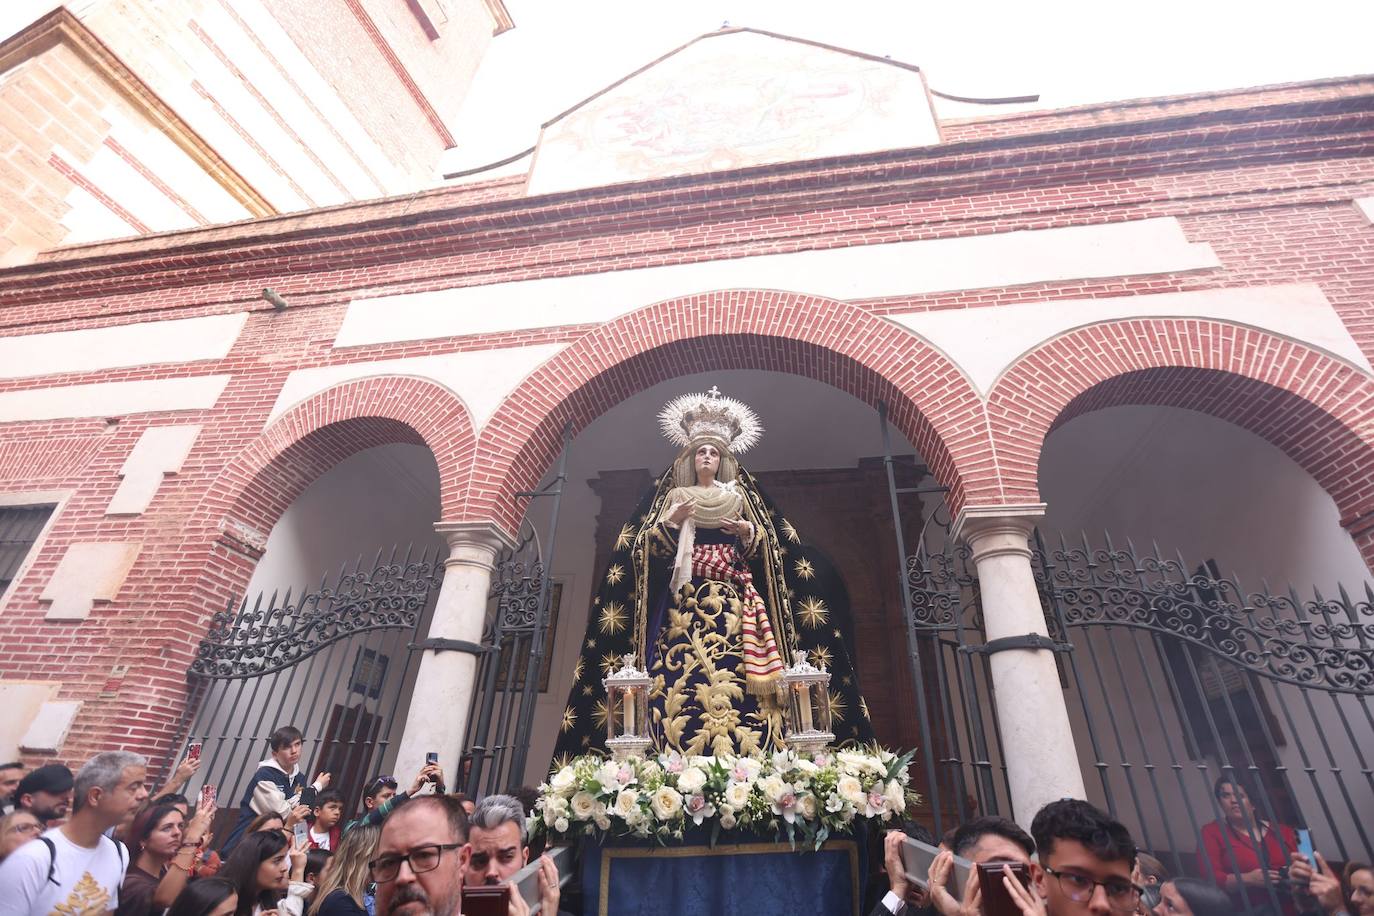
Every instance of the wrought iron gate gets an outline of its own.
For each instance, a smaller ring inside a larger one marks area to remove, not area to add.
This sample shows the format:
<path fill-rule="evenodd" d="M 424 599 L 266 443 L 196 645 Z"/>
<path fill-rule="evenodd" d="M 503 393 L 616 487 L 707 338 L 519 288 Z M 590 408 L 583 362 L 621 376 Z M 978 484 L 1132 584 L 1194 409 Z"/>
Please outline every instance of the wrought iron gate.
<path fill-rule="evenodd" d="M 548 689 L 547 642 L 554 585 L 550 577 L 566 471 L 567 447 L 571 437 L 571 428 L 564 428 L 562 448 L 553 478 L 542 489 L 516 494 L 529 500 L 548 499 L 551 505 L 546 538 L 541 542 L 528 517 L 522 523 L 519 544 L 498 558 L 475 684 L 457 787 L 473 797 L 502 792 L 524 781 L 538 693 Z"/>
<path fill-rule="evenodd" d="M 1201 874 L 1198 850 L 1202 826 L 1222 816 L 1213 786 L 1221 778 L 1245 785 L 1259 817 L 1271 823 L 1310 828 L 1316 848 L 1333 860 L 1360 859 L 1373 849 L 1374 767 L 1374 590 L 1366 584 L 1356 600 L 1341 588 L 1333 598 L 1315 590 L 1305 599 L 1295 591 L 1248 590 L 1207 561 L 1195 564 L 1111 542 L 1045 545 L 1037 530 L 1032 561 L 1090 799 L 1128 825 L 1142 849 L 1153 851 L 1176 874 Z M 937 487 L 897 488 L 890 445 L 886 457 L 897 541 L 904 560 L 900 573 L 911 668 L 917 685 L 921 742 L 917 760 L 929 772 L 929 817 L 937 833 L 974 814 L 1012 814 L 984 636 L 978 582 L 967 547 L 950 545 L 948 516 L 932 515 L 913 553 L 906 555 L 899 496 L 943 490 Z M 1265 886 L 1266 904 L 1278 907 L 1283 889 Z M 1260 912 L 1264 903 L 1240 900 L 1245 912 Z M 1235 874 L 1234 854 L 1216 867 Z M 886 446 L 887 420 L 880 409 Z"/>
<path fill-rule="evenodd" d="M 1089 792 L 1131 828 L 1142 848 L 1156 851 L 1170 869 L 1185 874 L 1206 869 L 1194 853 L 1202 826 L 1223 816 L 1213 788 L 1219 779 L 1243 784 L 1260 819 L 1311 830 L 1315 846 L 1334 861 L 1365 857 L 1372 848 L 1368 823 L 1374 810 L 1374 713 L 1374 594 L 1366 584 L 1362 600 L 1352 600 L 1343 588 L 1331 599 L 1314 590 L 1306 600 L 1295 591 L 1247 590 L 1235 576 L 1222 576 L 1212 562 L 1192 563 L 1104 539 L 1102 546 L 1059 540 L 1048 548 L 1037 531 L 1034 560 L 1037 581 L 1066 664 L 1065 685 L 1080 755 L 1097 776 Z M 1247 913 L 1280 906 L 1283 888 L 1266 884 L 1264 902 L 1241 900 Z M 1211 867 L 1239 876 L 1233 852 Z"/>
<path fill-rule="evenodd" d="M 385 763 L 404 720 L 417 661 L 419 640 L 443 576 L 442 558 L 434 548 L 415 558 L 410 547 L 378 553 L 370 566 L 359 560 L 315 588 L 235 601 L 214 617 L 188 673 L 191 685 L 186 717 L 169 756 L 174 762 L 189 741 L 203 741 L 203 767 L 188 792 L 207 782 L 220 787 L 222 804 L 232 806 L 258 762 L 269 754 L 267 738 L 278 725 L 294 724 L 305 736 L 300 768 L 311 776 L 324 770 L 332 773 L 332 785 L 345 795 L 345 811 L 355 810 L 363 783 Z"/>

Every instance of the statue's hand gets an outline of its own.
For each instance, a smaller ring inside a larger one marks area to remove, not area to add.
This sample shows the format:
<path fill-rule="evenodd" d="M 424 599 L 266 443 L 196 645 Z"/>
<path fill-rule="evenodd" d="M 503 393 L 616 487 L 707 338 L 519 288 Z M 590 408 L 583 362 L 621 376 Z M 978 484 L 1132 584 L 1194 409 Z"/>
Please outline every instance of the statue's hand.
<path fill-rule="evenodd" d="M 673 505 L 666 519 L 673 524 L 680 526 L 691 514 L 694 504 L 690 499 Z"/>

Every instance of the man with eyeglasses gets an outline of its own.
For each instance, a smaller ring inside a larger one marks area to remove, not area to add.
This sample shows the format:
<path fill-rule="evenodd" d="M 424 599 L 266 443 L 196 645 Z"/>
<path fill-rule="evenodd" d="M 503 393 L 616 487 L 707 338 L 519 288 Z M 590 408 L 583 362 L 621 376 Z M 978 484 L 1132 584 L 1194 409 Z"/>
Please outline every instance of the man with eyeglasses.
<path fill-rule="evenodd" d="M 1125 826 L 1085 801 L 1064 799 L 1044 806 L 1033 819 L 1031 833 L 1039 850 L 1041 868 L 1037 870 L 1032 890 L 1023 888 L 1015 881 L 1008 881 L 1013 898 L 1026 916 L 1063 916 L 1128 914 L 1136 912 L 1142 890 L 1131 880 L 1136 858 L 1135 844 Z"/>
<path fill-rule="evenodd" d="M 467 830 L 466 817 L 458 801 L 442 796 L 420 796 L 394 811 L 384 822 L 375 858 L 369 864 L 370 875 L 376 883 L 376 916 L 458 916 L 461 912 L 463 876 L 471 850 L 465 845 Z M 512 893 L 508 909 L 509 916 L 528 916 L 528 907 L 519 893 Z"/>

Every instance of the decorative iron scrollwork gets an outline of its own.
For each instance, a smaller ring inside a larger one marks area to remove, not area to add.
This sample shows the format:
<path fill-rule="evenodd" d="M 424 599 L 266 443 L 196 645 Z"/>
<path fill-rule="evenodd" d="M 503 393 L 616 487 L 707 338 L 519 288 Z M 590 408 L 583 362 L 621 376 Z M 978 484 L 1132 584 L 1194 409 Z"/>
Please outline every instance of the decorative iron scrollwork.
<path fill-rule="evenodd" d="M 1137 557 L 1133 546 L 1094 548 L 1087 544 L 1046 549 L 1038 534 L 1033 560 L 1038 586 L 1064 628 L 1110 625 L 1138 628 L 1185 642 L 1262 676 L 1295 685 L 1358 694 L 1374 693 L 1374 596 L 1367 587 L 1364 601 L 1352 601 L 1342 588 L 1338 599 L 1326 599 L 1316 592 L 1311 600 L 1301 600 L 1296 592 L 1274 595 L 1267 589 L 1249 593 L 1236 581 L 1201 569 L 1192 573 L 1181 559 L 1166 559 L 1156 554 Z"/>
<path fill-rule="evenodd" d="M 529 563 L 515 558 L 498 564 L 491 591 L 492 596 L 496 598 L 496 621 L 499 631 L 504 635 L 519 631 L 533 631 L 538 624 L 544 588 L 547 582 L 543 566 L 537 562 Z"/>
<path fill-rule="evenodd" d="M 333 584 L 303 594 L 293 603 L 289 592 L 279 606 L 274 595 L 264 610 L 260 602 L 250 610 L 246 602 L 236 611 L 216 613 L 188 671 L 192 677 L 223 679 L 255 677 L 285 669 L 336 642 L 362 632 L 392 629 L 414 629 L 428 602 L 431 591 L 442 583 L 443 566 L 436 554 L 427 553 L 419 561 L 379 562 L 371 569 L 342 573 Z"/>
<path fill-rule="evenodd" d="M 911 600 L 912 618 L 911 625 L 919 631 L 956 629 L 967 622 L 977 627 L 977 577 L 970 565 L 971 553 L 966 545 L 960 545 L 947 552 L 931 552 L 922 547 L 917 553 L 906 558 L 905 583 Z M 965 614 L 971 615 L 969 620 L 965 621 Z"/>

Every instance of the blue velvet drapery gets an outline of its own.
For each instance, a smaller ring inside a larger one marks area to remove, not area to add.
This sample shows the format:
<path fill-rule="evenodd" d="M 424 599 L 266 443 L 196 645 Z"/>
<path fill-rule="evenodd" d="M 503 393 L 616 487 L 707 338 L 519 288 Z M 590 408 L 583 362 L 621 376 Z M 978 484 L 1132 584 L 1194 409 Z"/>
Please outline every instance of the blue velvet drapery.
<path fill-rule="evenodd" d="M 861 845 L 852 838 L 831 839 L 819 852 L 795 851 L 786 843 L 762 842 L 746 838 L 734 843 L 720 841 L 714 849 L 707 845 L 704 832 L 692 831 L 683 845 L 661 845 L 624 840 L 584 841 L 582 852 L 582 877 L 586 916 L 795 916 L 799 914 L 858 915 L 865 873 Z"/>

